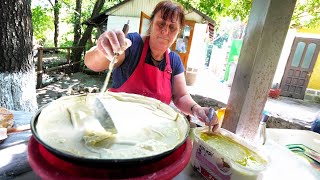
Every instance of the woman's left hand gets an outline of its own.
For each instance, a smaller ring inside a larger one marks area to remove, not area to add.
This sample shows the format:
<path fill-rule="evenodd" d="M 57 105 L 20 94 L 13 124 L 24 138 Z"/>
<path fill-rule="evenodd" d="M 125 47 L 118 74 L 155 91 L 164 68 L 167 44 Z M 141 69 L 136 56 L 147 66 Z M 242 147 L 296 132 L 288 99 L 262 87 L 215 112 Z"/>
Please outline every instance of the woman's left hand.
<path fill-rule="evenodd" d="M 196 105 L 192 110 L 193 115 L 201 121 L 205 123 L 207 125 L 209 125 L 210 122 L 212 127 L 212 132 L 216 131 L 219 127 L 219 122 L 217 117 L 215 113 L 214 114 L 212 118 L 213 119 L 210 119 L 208 118 L 209 114 L 209 107 L 201 107 L 200 105 Z"/>

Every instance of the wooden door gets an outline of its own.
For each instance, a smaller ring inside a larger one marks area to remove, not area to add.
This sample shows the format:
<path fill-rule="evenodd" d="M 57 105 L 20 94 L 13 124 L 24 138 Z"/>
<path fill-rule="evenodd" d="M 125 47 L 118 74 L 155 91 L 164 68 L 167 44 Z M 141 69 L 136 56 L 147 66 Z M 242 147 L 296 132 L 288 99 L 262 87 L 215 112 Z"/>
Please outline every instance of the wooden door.
<path fill-rule="evenodd" d="M 186 19 L 185 24 L 180 33 L 178 34 L 177 39 L 173 44 L 170 49 L 178 53 L 181 59 L 185 69 L 187 68 L 187 64 L 190 51 L 191 47 L 194 29 L 195 21 L 191 21 L 187 20 Z"/>
<path fill-rule="evenodd" d="M 140 19 L 139 34 L 142 36 L 147 36 L 148 34 L 148 32 L 147 32 L 149 28 L 150 24 L 150 16 L 149 16 L 143 12 L 141 11 Z"/>
<path fill-rule="evenodd" d="M 186 69 L 192 41 L 195 22 L 196 21 L 192 21 L 186 20 L 185 22 L 185 26 L 183 27 L 181 31 L 178 35 L 177 40 L 172 44 L 173 45 L 169 48 L 173 51 L 177 52 L 179 55 L 181 59 L 185 69 Z M 150 23 L 150 16 L 149 16 L 143 12 L 141 12 L 140 21 L 139 34 L 143 36 L 149 35 L 147 33 Z"/>
<path fill-rule="evenodd" d="M 280 86 L 281 90 L 281 95 L 298 99 L 303 99 L 305 94 L 306 87 L 308 86 L 309 80 L 315 64 L 319 52 L 320 46 L 320 39 L 296 37 L 293 43 L 289 57 L 287 63 L 284 74 L 282 78 Z"/>

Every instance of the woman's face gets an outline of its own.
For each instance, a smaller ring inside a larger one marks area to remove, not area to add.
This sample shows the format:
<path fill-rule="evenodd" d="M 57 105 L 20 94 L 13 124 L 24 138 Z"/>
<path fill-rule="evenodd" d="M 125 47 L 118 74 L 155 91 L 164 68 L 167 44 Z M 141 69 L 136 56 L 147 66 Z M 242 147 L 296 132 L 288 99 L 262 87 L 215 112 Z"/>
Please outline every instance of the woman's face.
<path fill-rule="evenodd" d="M 174 14 L 173 18 L 168 17 L 167 20 L 162 19 L 161 15 L 161 11 L 160 11 L 155 14 L 155 15 L 150 28 L 150 47 L 152 51 L 161 51 L 165 52 L 173 43 L 177 37 L 178 34 L 180 30 L 180 26 L 178 16 Z"/>

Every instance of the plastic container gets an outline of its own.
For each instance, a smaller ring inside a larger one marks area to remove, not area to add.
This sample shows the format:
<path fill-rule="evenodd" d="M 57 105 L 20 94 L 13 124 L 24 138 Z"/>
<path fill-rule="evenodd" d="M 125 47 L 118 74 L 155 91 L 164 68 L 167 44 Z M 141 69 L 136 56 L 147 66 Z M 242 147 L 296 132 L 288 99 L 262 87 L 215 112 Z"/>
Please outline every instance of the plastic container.
<path fill-rule="evenodd" d="M 272 98 L 276 98 L 275 99 L 279 98 L 279 97 L 281 93 L 281 89 L 278 88 L 276 89 L 271 88 L 269 91 L 268 96 Z"/>
<path fill-rule="evenodd" d="M 195 128 L 193 132 L 194 136 L 193 147 L 191 159 L 191 163 L 194 168 L 202 174 L 205 178 L 210 179 L 220 179 L 243 180 L 258 179 L 262 178 L 262 173 L 267 167 L 269 159 L 267 155 L 260 150 L 255 147 L 247 142 L 242 138 L 224 129 L 220 128 L 218 135 L 221 135 L 222 139 L 220 146 L 218 142 L 211 144 L 207 143 L 208 141 L 203 139 L 203 132 L 207 132 L 207 127 L 198 127 L 200 128 Z M 226 143 L 235 144 L 235 146 L 230 146 L 226 149 L 222 151 L 221 144 L 224 144 L 223 140 L 227 140 Z M 246 155 L 242 159 L 241 153 L 243 154 L 244 151 Z M 235 148 L 235 149 L 230 151 L 229 150 Z"/>
<path fill-rule="evenodd" d="M 267 122 L 269 118 L 269 114 L 268 112 L 264 110 L 262 114 L 262 116 L 258 129 L 258 135 L 256 139 L 256 143 L 260 145 L 264 145 L 266 141 L 266 132 Z"/>

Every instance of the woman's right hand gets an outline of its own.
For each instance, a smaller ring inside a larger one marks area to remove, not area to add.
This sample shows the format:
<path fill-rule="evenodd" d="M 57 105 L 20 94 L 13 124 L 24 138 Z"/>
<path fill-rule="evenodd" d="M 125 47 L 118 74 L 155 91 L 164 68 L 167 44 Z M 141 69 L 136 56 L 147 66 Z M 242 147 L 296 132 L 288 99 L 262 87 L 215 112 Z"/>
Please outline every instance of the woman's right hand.
<path fill-rule="evenodd" d="M 117 31 L 107 31 L 100 35 L 97 42 L 97 45 L 93 47 L 88 51 L 86 53 L 84 58 L 84 62 L 86 66 L 90 69 L 94 71 L 99 72 L 103 71 L 109 68 L 109 63 L 113 60 L 115 53 L 119 53 L 119 56 L 117 56 L 114 66 L 116 67 L 121 65 L 125 57 L 124 51 L 129 47 L 130 47 L 132 43 L 129 39 L 125 38 L 125 34 L 121 31 Z"/>
<path fill-rule="evenodd" d="M 212 117 L 211 118 L 213 119 L 207 119 L 209 118 L 209 114 L 210 108 L 208 107 L 201 107 L 201 106 L 197 104 L 192 110 L 192 114 L 201 121 L 205 123 L 207 125 L 211 124 L 212 130 L 211 128 L 212 132 L 218 131 L 217 130 L 220 128 L 219 121 L 215 112 L 212 113 L 214 113 Z"/>
<path fill-rule="evenodd" d="M 125 50 L 131 46 L 132 42 L 128 39 L 126 38 L 124 33 L 120 30 L 110 30 L 105 32 L 99 36 L 97 43 L 97 48 L 100 52 L 104 54 L 106 58 L 110 61 L 112 61 L 113 58 L 116 53 L 120 54 L 124 53 Z"/>

